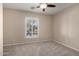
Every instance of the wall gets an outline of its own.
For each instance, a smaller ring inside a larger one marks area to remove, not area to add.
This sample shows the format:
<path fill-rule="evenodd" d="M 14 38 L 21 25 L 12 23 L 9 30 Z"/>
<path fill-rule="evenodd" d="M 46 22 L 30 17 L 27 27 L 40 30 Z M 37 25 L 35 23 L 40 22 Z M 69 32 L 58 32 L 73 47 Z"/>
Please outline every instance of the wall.
<path fill-rule="evenodd" d="M 3 15 L 3 11 L 1 10 L 3 10 L 2 5 L 0 2 L 0 55 L 3 55 L 3 18 L 2 20 Z"/>
<path fill-rule="evenodd" d="M 4 8 L 3 11 L 4 11 L 3 15 L 4 19 L 4 45 L 14 44 L 21 43 L 29 43 L 33 42 L 46 41 L 50 40 L 51 36 L 51 16 L 49 16 L 41 14 L 34 13 L 30 12 L 24 11 L 19 10 L 11 9 Z M 40 36 L 39 34 L 39 39 L 29 39 L 25 38 L 25 25 L 24 27 L 25 23 L 25 17 L 35 17 L 39 18 L 40 25 L 39 28 Z"/>
<path fill-rule="evenodd" d="M 60 12 L 54 15 L 52 21 L 53 22 L 52 25 L 52 33 L 53 37 L 52 35 L 54 41 L 60 42 L 60 43 L 72 48 L 79 51 L 79 4 L 77 4 L 72 6 L 68 8 L 67 8 Z"/>

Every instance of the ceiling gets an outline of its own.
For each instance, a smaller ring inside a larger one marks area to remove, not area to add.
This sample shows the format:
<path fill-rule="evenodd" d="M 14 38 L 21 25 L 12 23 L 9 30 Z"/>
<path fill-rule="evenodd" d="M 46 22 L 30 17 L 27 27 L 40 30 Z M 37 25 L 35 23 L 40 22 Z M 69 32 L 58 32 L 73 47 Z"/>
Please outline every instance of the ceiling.
<path fill-rule="evenodd" d="M 73 3 L 54 3 L 57 6 L 55 8 L 48 8 L 47 6 L 46 11 L 44 13 L 41 8 L 31 9 L 31 7 L 34 7 L 38 5 L 38 3 L 5 3 L 3 5 L 4 8 L 20 9 L 19 10 L 30 11 L 30 12 L 35 12 L 35 13 L 42 13 L 47 15 L 52 15 L 60 11 L 62 11 L 63 9 L 70 7 L 71 5 L 73 5 Z M 53 4 L 53 3 L 52 4 Z"/>

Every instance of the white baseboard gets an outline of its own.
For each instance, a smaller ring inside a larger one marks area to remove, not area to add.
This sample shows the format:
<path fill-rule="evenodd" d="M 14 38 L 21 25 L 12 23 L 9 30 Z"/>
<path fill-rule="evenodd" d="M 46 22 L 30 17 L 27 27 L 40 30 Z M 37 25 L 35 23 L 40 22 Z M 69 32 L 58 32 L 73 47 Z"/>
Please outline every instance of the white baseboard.
<path fill-rule="evenodd" d="M 69 45 L 65 44 L 62 42 L 55 40 L 51 40 L 58 43 L 62 45 L 72 49 L 78 52 L 79 52 L 79 49 L 73 47 Z"/>
<path fill-rule="evenodd" d="M 79 49 L 73 47 L 69 45 L 65 44 L 62 42 L 55 40 L 44 40 L 42 41 L 33 42 L 27 43 L 20 43 L 8 44 L 3 45 L 4 47 L 7 46 L 13 46 L 26 44 L 38 43 L 43 42 L 53 41 L 58 43 L 69 48 L 70 48 L 79 52 Z"/>
<path fill-rule="evenodd" d="M 7 44 L 3 44 L 4 47 L 9 46 L 13 46 L 26 44 L 31 44 L 36 43 L 45 42 L 52 41 L 50 40 L 44 40 L 40 41 L 30 42 L 19 43 Z"/>

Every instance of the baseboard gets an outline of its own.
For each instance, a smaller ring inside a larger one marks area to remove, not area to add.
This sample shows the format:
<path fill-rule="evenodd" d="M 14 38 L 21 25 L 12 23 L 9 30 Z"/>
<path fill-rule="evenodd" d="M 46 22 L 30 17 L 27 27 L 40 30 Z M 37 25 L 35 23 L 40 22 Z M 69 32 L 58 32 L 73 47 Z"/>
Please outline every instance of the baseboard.
<path fill-rule="evenodd" d="M 13 46 L 20 45 L 29 44 L 38 43 L 51 41 L 53 40 L 45 40 L 41 41 L 31 42 L 19 43 L 9 44 L 5 44 L 3 45 L 4 47 L 9 46 Z"/>
<path fill-rule="evenodd" d="M 56 40 L 43 40 L 45 41 L 40 41 L 27 43 L 19 43 L 9 44 L 3 45 L 4 47 L 9 46 L 13 46 L 26 44 L 30 44 L 43 42 L 53 41 L 58 43 L 62 45 L 72 49 L 79 52 L 79 50 L 75 48 L 70 46 L 71 45 L 68 45 Z"/>
<path fill-rule="evenodd" d="M 65 44 L 62 42 L 55 40 L 51 40 L 58 43 L 64 46 L 72 49 L 78 52 L 79 52 L 79 50 L 69 45 Z"/>

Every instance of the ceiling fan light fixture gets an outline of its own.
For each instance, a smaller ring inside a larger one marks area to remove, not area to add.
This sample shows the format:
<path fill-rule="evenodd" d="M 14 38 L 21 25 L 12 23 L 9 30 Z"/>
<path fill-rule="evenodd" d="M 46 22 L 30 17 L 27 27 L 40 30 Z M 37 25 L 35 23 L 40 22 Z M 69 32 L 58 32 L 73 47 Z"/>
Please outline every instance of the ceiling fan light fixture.
<path fill-rule="evenodd" d="M 44 9 L 48 6 L 47 5 L 45 2 L 44 4 L 40 4 L 40 8 Z"/>

